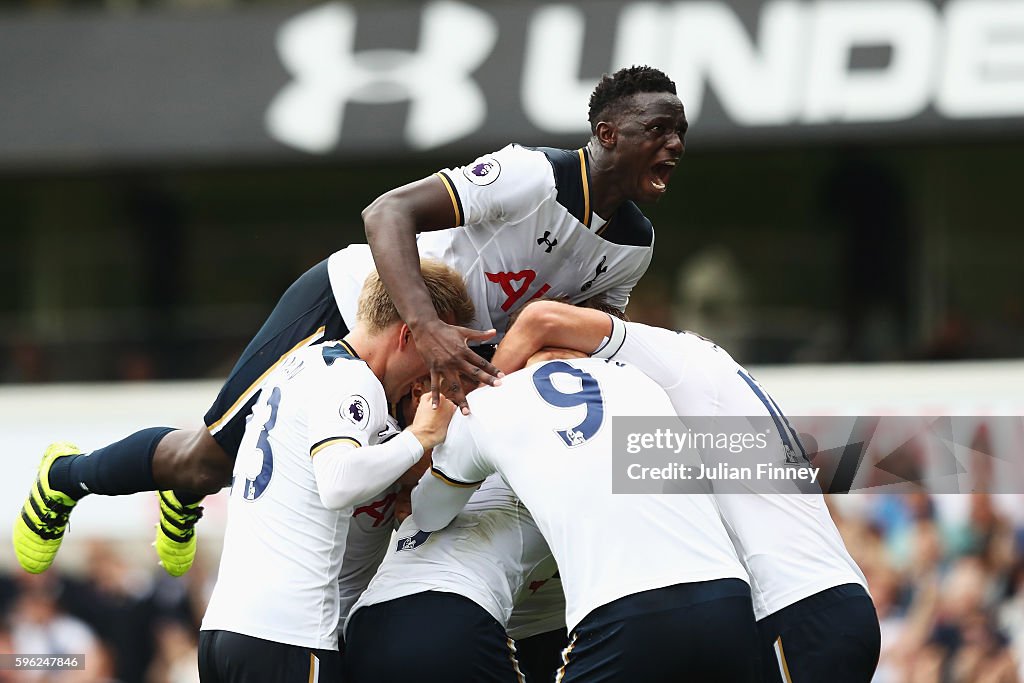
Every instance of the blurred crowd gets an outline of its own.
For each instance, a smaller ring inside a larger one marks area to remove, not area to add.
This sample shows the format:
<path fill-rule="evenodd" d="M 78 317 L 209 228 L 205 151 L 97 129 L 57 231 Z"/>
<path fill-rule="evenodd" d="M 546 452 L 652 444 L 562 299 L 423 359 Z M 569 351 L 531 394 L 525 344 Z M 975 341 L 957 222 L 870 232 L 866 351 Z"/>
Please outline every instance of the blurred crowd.
<path fill-rule="evenodd" d="M 82 575 L 61 574 L 57 568 L 36 576 L 17 570 L 7 575 L 0 573 L 0 653 L 84 655 L 84 670 L 50 671 L 0 671 L 0 683 L 195 683 L 199 680 L 197 666 L 197 633 L 206 604 L 210 578 L 199 565 L 182 579 L 172 579 L 160 569 L 142 570 L 126 559 L 114 544 L 98 540 L 89 542 Z M 152 550 L 140 548 L 140 553 Z"/>
<path fill-rule="evenodd" d="M 1019 496 L 999 500 L 987 494 L 938 496 L 923 493 L 903 495 L 866 494 L 834 497 L 829 501 L 833 516 L 851 552 L 866 575 L 879 617 L 882 636 L 882 650 L 875 683 L 1015 683 L 1024 677 L 1024 533 Z"/>
<path fill-rule="evenodd" d="M 875 683 L 1016 683 L 1024 679 L 1024 517 L 1019 497 L 1000 499 L 987 495 L 931 495 L 923 493 L 902 495 L 858 494 L 831 497 L 829 506 L 850 550 L 867 577 L 881 623 L 883 649 Z M 0 671 L 0 683 L 191 683 L 198 680 L 196 661 L 197 631 L 213 579 L 198 563 L 183 579 L 171 579 L 160 570 L 141 570 L 111 542 L 91 541 L 81 575 L 63 575 L 56 569 L 35 577 L 19 571 L 0 577 L 0 652 L 34 654 L 85 654 L 86 670 L 56 673 Z"/>

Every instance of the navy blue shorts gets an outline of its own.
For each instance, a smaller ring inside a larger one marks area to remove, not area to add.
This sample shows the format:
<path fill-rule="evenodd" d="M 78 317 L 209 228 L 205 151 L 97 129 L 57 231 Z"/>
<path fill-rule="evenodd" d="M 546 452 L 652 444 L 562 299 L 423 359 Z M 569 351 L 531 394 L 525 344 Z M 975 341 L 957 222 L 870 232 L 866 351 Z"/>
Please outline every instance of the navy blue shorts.
<path fill-rule="evenodd" d="M 307 648 L 265 640 L 228 631 L 199 631 L 198 664 L 201 683 L 343 683 L 342 658 L 338 651 Z"/>
<path fill-rule="evenodd" d="M 563 664 L 556 682 L 657 682 L 698 681 L 702 683 L 755 683 L 759 681 L 758 643 L 749 586 L 738 578 L 680 584 L 626 596 L 598 608 L 586 616 L 574 630 L 563 654 Z"/>
<path fill-rule="evenodd" d="M 875 607 L 864 588 L 856 584 L 847 584 L 828 589 L 801 600 L 759 621 L 757 625 L 761 640 L 761 657 L 766 683 L 797 683 L 827 681 L 831 683 L 869 683 L 877 666 L 880 649 L 880 629 Z"/>
<path fill-rule="evenodd" d="M 486 610 L 467 598 L 451 593 L 429 591 L 360 608 L 352 616 L 346 628 L 346 681 L 352 683 L 521 683 L 521 677 L 515 657 L 514 643 L 506 634 L 505 630 Z"/>
<path fill-rule="evenodd" d="M 520 669 L 529 683 L 539 682 L 548 683 L 554 680 L 557 671 L 562 664 L 561 654 L 567 644 L 567 637 L 564 627 L 556 630 L 521 639 L 515 640 L 516 654 Z"/>
<path fill-rule="evenodd" d="M 349 333 L 339 310 L 329 281 L 327 259 L 299 277 L 286 291 L 262 327 L 243 352 L 204 419 L 210 433 L 228 455 L 234 459 L 245 430 L 247 416 L 258 397 L 260 385 L 266 376 L 292 352 L 299 348 L 324 341 L 340 339 Z"/>

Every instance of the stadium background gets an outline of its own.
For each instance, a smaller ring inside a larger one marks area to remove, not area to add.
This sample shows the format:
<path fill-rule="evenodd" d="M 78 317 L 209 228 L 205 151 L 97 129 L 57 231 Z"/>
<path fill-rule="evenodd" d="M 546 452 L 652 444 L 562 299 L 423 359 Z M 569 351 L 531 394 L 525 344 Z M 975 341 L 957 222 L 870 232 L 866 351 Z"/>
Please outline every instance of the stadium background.
<path fill-rule="evenodd" d="M 333 251 L 362 237 L 358 211 L 381 192 L 511 142 L 577 147 L 586 140 L 586 96 L 601 73 L 638 61 L 660 65 L 676 80 L 691 123 L 686 155 L 663 202 L 647 211 L 658 229 L 654 261 L 629 305 L 634 320 L 701 331 L 749 365 L 791 414 L 1024 414 L 1024 244 L 1019 205 L 1024 129 L 1024 2 L 1010 0 L 687 1 L 671 3 L 400 2 L 306 3 L 181 0 L 6 1 L 0 9 L 0 442 L 6 468 L 0 501 L 0 652 L 27 652 L 62 641 L 73 651 L 89 651 L 87 672 L 51 680 L 188 681 L 194 666 L 194 625 L 215 574 L 224 501 L 211 500 L 198 566 L 181 581 L 162 576 L 148 543 L 156 514 L 152 496 L 84 502 L 53 571 L 33 579 L 14 569 L 8 530 L 47 441 L 66 438 L 94 448 L 148 424 L 197 424 L 237 354 L 290 281 Z M 1024 665 L 1024 496 L 853 495 L 832 500 L 839 526 L 870 581 L 883 626 L 882 682 L 1003 682 Z M 0 681 L 28 679 L 0 670 Z"/>

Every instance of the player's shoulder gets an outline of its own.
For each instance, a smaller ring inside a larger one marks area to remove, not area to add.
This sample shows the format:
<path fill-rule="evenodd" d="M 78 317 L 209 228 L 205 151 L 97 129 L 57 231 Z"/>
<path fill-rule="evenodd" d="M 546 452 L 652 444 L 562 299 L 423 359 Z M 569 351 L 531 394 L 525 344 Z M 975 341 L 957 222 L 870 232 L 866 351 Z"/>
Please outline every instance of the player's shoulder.
<path fill-rule="evenodd" d="M 639 347 L 646 349 L 652 354 L 660 356 L 671 356 L 690 359 L 703 357 L 727 359 L 732 361 L 731 356 L 714 341 L 692 331 L 671 329 L 633 321 L 617 323 L 623 329 L 621 337 L 617 342 L 619 350 L 628 343 L 634 350 Z M 615 358 L 615 354 L 602 356 Z"/>
<path fill-rule="evenodd" d="M 513 142 L 500 149 L 483 155 L 461 168 L 461 175 L 472 184 L 481 187 L 492 185 L 502 186 L 512 184 L 520 185 L 527 183 L 541 187 L 553 187 L 555 183 L 545 156 L 536 150 Z"/>
<path fill-rule="evenodd" d="M 721 362 L 732 364 L 738 366 L 738 364 L 728 351 L 715 341 L 691 330 L 684 330 L 677 333 L 678 343 L 687 349 L 688 353 L 705 355 L 709 358 L 714 358 Z"/>
<path fill-rule="evenodd" d="M 358 372 L 364 369 L 368 369 L 352 346 L 344 340 L 330 340 L 309 346 L 299 351 L 295 355 L 309 361 L 319 367 L 335 372 L 353 371 Z"/>
<path fill-rule="evenodd" d="M 585 160 L 580 149 L 573 150 L 540 146 L 536 147 L 520 146 L 522 150 L 526 150 L 536 155 L 541 155 L 551 168 L 556 180 L 579 179 L 581 168 L 585 168 Z"/>
<path fill-rule="evenodd" d="M 297 360 L 313 368 L 312 374 L 319 381 L 334 386 L 344 383 L 347 386 L 364 386 L 383 393 L 383 388 L 375 375 L 349 344 L 343 340 L 334 340 L 308 347 L 293 355 Z"/>
<path fill-rule="evenodd" d="M 555 200 L 582 223 L 589 224 L 587 214 L 589 210 L 588 195 L 589 173 L 585 155 L 582 149 L 573 150 L 548 147 L 521 147 L 534 155 L 535 161 L 543 163 L 549 173 L 555 189 Z"/>
<path fill-rule="evenodd" d="M 589 163 L 586 148 L 568 149 L 545 147 L 521 147 L 543 158 L 548 163 L 556 190 L 556 200 L 581 222 L 590 225 L 587 214 L 590 208 L 589 189 Z M 654 240 L 654 226 L 633 201 L 625 201 L 598 234 L 604 239 L 615 244 L 626 246 L 652 247 Z"/>

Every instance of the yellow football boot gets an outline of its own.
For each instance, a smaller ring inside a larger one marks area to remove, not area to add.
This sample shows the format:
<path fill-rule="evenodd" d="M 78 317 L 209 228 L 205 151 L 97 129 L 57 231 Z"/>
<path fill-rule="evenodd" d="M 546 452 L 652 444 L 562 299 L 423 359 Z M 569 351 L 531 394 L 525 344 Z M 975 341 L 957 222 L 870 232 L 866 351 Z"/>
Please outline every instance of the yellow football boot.
<path fill-rule="evenodd" d="M 198 503 L 185 505 L 181 503 L 172 491 L 157 491 L 161 518 L 156 528 L 156 539 L 154 543 L 162 566 L 172 576 L 178 577 L 187 572 L 193 564 L 196 552 L 195 524 L 202 517 L 203 509 Z"/>
<path fill-rule="evenodd" d="M 59 458 L 82 453 L 76 445 L 66 442 L 57 442 L 50 445 L 45 452 L 39 467 L 36 481 L 14 524 L 12 538 L 14 549 L 19 563 L 25 571 L 35 574 L 45 571 L 52 563 L 59 548 L 68 525 L 69 516 L 77 501 L 49 487 L 49 475 L 52 464 Z"/>

